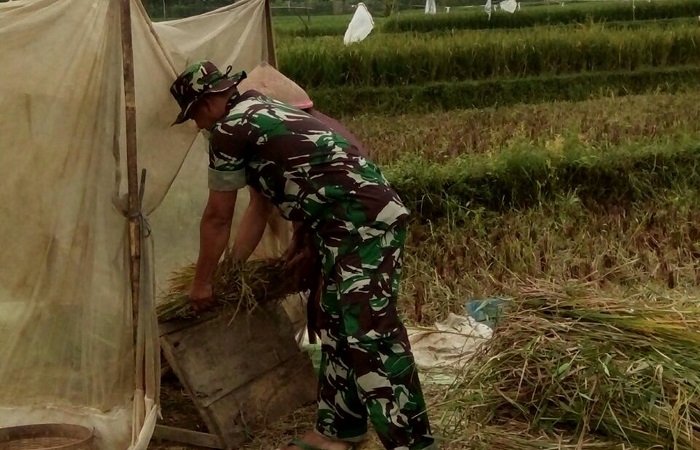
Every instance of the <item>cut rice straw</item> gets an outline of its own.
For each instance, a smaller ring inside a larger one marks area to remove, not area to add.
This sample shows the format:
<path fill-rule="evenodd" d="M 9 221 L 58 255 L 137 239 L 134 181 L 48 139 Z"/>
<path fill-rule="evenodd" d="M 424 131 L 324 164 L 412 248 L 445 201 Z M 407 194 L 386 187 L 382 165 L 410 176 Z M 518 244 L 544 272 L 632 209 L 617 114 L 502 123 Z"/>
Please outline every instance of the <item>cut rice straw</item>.
<path fill-rule="evenodd" d="M 446 435 L 459 436 L 461 430 L 504 430 L 499 432 L 472 434 L 474 438 L 499 448 L 527 449 L 544 448 L 603 448 L 586 442 L 606 442 L 610 449 L 650 448 L 688 450 L 700 449 L 700 308 L 694 302 L 638 296 L 620 299 L 608 298 L 580 286 L 562 287 L 545 283 L 533 283 L 521 289 L 522 295 L 510 304 L 502 322 L 496 326 L 492 340 L 485 344 L 469 362 L 450 391 L 449 411 L 444 431 Z M 521 424 L 525 434 L 557 436 L 570 445 L 539 444 L 533 439 L 520 440 L 504 432 L 514 423 Z"/>
<path fill-rule="evenodd" d="M 259 305 L 276 301 L 280 301 L 292 294 L 299 292 L 299 284 L 292 273 L 292 269 L 287 266 L 282 259 L 269 259 L 253 260 L 240 264 L 232 259 L 228 251 L 219 265 L 214 279 L 213 288 L 216 304 L 215 308 L 236 314 L 240 311 L 251 311 Z M 171 277 L 169 287 L 158 303 L 156 309 L 159 321 L 166 321 L 178 318 L 183 319 L 193 318 L 197 315 L 191 308 L 189 300 L 189 290 L 194 279 L 195 265 L 190 265 L 174 272 Z"/>

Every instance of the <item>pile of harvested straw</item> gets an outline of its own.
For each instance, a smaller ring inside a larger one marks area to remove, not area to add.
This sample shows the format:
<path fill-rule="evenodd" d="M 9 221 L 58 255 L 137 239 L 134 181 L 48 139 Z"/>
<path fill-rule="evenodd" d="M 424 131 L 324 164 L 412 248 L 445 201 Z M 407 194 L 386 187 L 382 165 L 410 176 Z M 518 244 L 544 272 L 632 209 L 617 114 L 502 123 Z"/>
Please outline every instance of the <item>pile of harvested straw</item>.
<path fill-rule="evenodd" d="M 217 308 L 224 308 L 235 313 L 239 311 L 250 311 L 259 304 L 282 300 L 288 296 L 301 290 L 299 281 L 293 268 L 288 265 L 281 259 L 252 260 L 242 264 L 234 261 L 227 252 L 219 265 L 214 279 L 213 288 Z M 157 304 L 156 310 L 159 321 L 165 321 L 177 318 L 191 318 L 197 314 L 190 308 L 189 299 L 189 290 L 194 279 L 195 265 L 189 265 L 173 273 L 169 281 L 169 287 Z"/>
<path fill-rule="evenodd" d="M 513 303 L 504 320 L 495 328 L 493 337 L 467 365 L 451 392 L 446 434 L 453 437 L 464 436 L 465 447 L 527 449 L 531 448 L 684 449 L 700 450 L 700 306 L 689 301 L 679 302 L 664 298 L 607 298 L 590 291 L 570 291 L 550 285 L 531 285 L 523 290 L 523 295 Z"/>

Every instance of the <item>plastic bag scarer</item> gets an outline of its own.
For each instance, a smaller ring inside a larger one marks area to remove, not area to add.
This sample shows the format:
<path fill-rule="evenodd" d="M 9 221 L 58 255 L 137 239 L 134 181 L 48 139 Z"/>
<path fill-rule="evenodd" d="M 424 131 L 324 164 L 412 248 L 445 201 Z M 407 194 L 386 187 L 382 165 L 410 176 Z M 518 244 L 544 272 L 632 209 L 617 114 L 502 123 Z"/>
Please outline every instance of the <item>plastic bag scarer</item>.
<path fill-rule="evenodd" d="M 372 17 L 365 4 L 360 2 L 357 7 L 352 19 L 344 36 L 344 44 L 347 45 L 364 40 L 371 32 L 374 27 L 374 22 Z"/>

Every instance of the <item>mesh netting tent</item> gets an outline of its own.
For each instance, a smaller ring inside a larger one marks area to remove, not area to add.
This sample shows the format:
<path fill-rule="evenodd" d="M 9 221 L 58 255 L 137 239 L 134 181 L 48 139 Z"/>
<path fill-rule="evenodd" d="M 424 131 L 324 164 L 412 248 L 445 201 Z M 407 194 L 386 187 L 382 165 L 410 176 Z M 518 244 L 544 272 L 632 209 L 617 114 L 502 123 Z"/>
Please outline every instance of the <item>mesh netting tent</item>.
<path fill-rule="evenodd" d="M 250 70 L 271 55 L 265 0 L 247 0 L 195 18 L 152 24 L 139 0 L 131 3 L 138 167 L 147 171 L 142 207 L 145 224 L 141 259 L 138 324 L 133 324 L 128 229 L 125 101 L 120 23 L 120 0 L 22 0 L 0 4 L 0 188 L 0 427 L 45 423 L 79 424 L 94 430 L 99 449 L 146 448 L 153 429 L 158 411 L 159 369 L 158 333 L 153 300 L 172 269 L 195 260 L 198 246 L 198 222 L 207 196 L 205 143 L 192 124 L 169 127 L 179 110 L 167 90 L 177 74 L 191 61 L 207 57 L 223 68 L 230 64 L 237 70 Z M 272 256 L 287 246 L 289 228 L 274 220 L 257 252 L 261 256 Z M 235 229 L 247 201 L 242 197 L 234 223 Z"/>

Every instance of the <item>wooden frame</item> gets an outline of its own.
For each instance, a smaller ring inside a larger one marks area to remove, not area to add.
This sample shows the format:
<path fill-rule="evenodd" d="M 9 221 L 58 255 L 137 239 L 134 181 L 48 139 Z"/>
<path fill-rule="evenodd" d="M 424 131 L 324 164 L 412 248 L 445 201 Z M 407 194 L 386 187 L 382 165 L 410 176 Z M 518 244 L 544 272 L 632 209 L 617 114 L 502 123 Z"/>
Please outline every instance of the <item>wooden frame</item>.
<path fill-rule="evenodd" d="M 140 296 L 141 253 L 142 240 L 141 231 L 141 207 L 140 203 L 137 161 L 135 82 L 133 56 L 133 50 L 130 0 L 120 0 L 120 20 L 122 51 L 122 62 L 125 98 L 125 120 L 128 197 L 128 229 L 130 278 L 132 313 L 133 341 L 135 346 L 134 356 L 136 373 L 134 386 L 137 391 L 143 391 L 145 384 L 144 365 L 141 359 L 144 353 L 137 350 L 138 341 L 139 306 Z"/>

